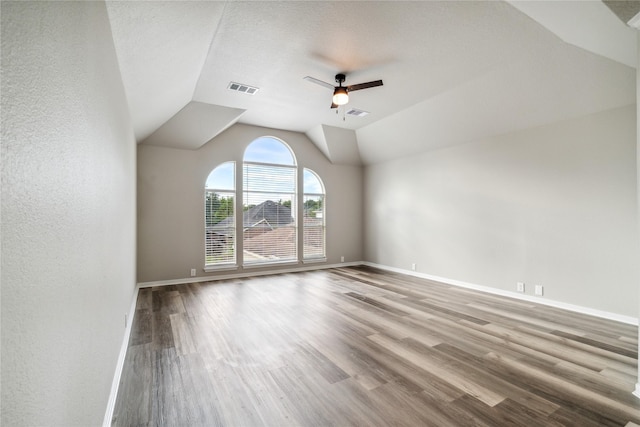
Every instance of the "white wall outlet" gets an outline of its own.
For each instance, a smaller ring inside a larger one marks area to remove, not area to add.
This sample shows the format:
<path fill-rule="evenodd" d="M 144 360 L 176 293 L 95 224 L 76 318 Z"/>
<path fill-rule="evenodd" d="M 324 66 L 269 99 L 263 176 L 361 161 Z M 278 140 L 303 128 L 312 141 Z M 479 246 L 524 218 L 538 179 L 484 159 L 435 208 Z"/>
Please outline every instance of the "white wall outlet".
<path fill-rule="evenodd" d="M 543 296 L 543 286 L 541 285 L 536 285 L 535 288 L 535 295 L 538 296 Z"/>
<path fill-rule="evenodd" d="M 411 266 L 412 271 L 415 271 L 416 269 L 416 263 L 412 263 Z"/>
<path fill-rule="evenodd" d="M 517 292 L 525 293 L 525 284 L 522 282 L 517 282 Z"/>
<path fill-rule="evenodd" d="M 340 261 L 340 262 L 344 262 L 345 261 L 345 257 L 343 256 L 341 256 Z"/>
<path fill-rule="evenodd" d="M 195 277 L 196 275 L 196 269 L 194 268 L 193 267 L 190 271 L 191 277 Z"/>

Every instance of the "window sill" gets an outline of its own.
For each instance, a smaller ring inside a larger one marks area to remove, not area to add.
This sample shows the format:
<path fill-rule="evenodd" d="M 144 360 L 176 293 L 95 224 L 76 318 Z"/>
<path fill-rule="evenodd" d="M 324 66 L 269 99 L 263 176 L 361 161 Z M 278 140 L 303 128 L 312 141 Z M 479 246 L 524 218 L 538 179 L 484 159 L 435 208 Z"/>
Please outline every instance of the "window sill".
<path fill-rule="evenodd" d="M 275 266 L 290 265 L 297 265 L 300 263 L 296 260 L 285 260 L 287 261 L 265 262 L 259 262 L 255 263 L 243 264 L 243 268 L 246 269 L 258 268 L 265 267 Z"/>
<path fill-rule="evenodd" d="M 320 263 L 326 262 L 328 260 L 324 257 L 322 258 L 312 258 L 303 260 L 304 265 L 305 264 Z"/>
<path fill-rule="evenodd" d="M 203 270 L 208 273 L 212 272 L 225 271 L 237 270 L 238 266 L 234 264 L 229 264 L 225 265 L 211 265 L 205 266 Z"/>

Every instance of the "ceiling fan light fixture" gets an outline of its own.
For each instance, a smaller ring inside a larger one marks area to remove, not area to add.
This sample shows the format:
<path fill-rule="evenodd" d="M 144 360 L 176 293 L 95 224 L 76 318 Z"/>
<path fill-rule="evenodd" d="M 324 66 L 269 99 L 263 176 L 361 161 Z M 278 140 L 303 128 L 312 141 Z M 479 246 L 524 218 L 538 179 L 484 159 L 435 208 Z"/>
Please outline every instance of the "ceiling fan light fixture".
<path fill-rule="evenodd" d="M 321 80 L 308 76 L 302 78 L 308 81 L 333 90 L 331 109 L 333 109 L 346 104 L 349 102 L 349 92 L 371 88 L 384 85 L 383 84 L 382 80 L 372 81 L 353 85 L 343 86 L 346 78 L 345 74 L 340 73 L 335 75 L 335 80 L 338 86 L 334 86 Z"/>
<path fill-rule="evenodd" d="M 338 106 L 347 104 L 349 100 L 349 98 L 347 90 L 345 87 L 336 87 L 333 96 L 333 103 Z"/>

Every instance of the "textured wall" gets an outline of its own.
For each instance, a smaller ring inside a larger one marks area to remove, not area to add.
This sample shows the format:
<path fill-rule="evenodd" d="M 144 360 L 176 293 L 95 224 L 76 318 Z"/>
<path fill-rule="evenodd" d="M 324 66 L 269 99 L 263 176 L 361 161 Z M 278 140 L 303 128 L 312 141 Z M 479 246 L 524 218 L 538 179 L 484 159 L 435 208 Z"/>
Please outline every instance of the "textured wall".
<path fill-rule="evenodd" d="M 326 158 L 304 134 L 244 125 L 235 125 L 196 151 L 141 145 L 138 150 L 138 281 L 142 282 L 188 278 L 191 268 L 196 268 L 200 277 L 208 274 L 203 272 L 204 262 L 204 184 L 209 173 L 220 163 L 233 160 L 240 166 L 246 146 L 260 136 L 274 136 L 286 142 L 294 150 L 299 168 L 307 167 L 317 172 L 324 182 L 327 195 L 327 264 L 339 263 L 341 255 L 348 261 L 362 261 L 362 168 L 358 166 L 339 166 L 331 164 Z M 260 271 L 253 266 L 251 272 Z M 231 274 L 227 271 L 221 274 Z"/>
<path fill-rule="evenodd" d="M 2 269 L 1 334 L 2 424 L 6 426 L 81 426 L 100 425 L 103 419 L 125 326 L 124 319 L 132 299 L 135 281 L 135 145 L 104 2 L 1 2 L 2 22 Z"/>
<path fill-rule="evenodd" d="M 368 261 L 408 270 L 416 263 L 418 272 L 514 292 L 518 281 L 525 282 L 528 294 L 533 294 L 533 285 L 543 285 L 548 299 L 635 317 L 638 309 L 638 223 L 636 215 L 636 134 L 635 105 L 542 127 L 505 135 L 452 148 L 444 149 L 367 167 L 365 171 L 365 256 Z"/>

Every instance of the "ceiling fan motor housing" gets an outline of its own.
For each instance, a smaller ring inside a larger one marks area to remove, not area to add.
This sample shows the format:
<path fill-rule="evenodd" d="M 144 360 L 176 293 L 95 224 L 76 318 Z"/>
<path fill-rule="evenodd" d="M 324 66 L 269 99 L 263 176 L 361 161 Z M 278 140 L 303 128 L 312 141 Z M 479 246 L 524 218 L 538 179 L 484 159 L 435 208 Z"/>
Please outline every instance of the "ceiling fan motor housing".
<path fill-rule="evenodd" d="M 316 84 L 326 87 L 333 90 L 332 104 L 331 109 L 336 108 L 349 102 L 349 93 L 353 91 L 371 88 L 384 85 L 383 84 L 382 80 L 378 80 L 374 81 L 346 86 L 342 86 L 346 79 L 346 75 L 343 73 L 339 73 L 335 75 L 335 80 L 338 86 L 334 86 L 321 80 L 308 76 L 304 77 L 304 79 Z"/>

